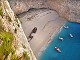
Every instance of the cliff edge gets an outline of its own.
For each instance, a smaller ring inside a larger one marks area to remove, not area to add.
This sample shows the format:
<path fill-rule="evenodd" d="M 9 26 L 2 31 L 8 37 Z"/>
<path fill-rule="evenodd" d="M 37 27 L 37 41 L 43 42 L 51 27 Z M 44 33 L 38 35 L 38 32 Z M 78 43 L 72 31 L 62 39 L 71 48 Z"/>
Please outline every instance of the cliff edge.
<path fill-rule="evenodd" d="M 4 59 L 9 60 L 36 60 L 36 59 L 31 49 L 26 37 L 22 28 L 21 24 L 19 20 L 11 9 L 7 0 L 0 0 L 0 60 L 6 60 Z"/>

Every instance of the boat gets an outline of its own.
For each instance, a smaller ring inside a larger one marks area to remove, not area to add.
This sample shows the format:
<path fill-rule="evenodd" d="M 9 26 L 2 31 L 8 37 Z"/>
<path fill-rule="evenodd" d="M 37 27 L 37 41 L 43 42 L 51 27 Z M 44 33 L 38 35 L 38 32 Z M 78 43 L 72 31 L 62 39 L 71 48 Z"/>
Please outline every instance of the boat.
<path fill-rule="evenodd" d="M 55 50 L 60 53 L 61 53 L 61 50 L 57 47 L 55 47 Z"/>
<path fill-rule="evenodd" d="M 63 26 L 63 28 L 67 28 L 66 29 L 70 27 L 66 26 Z"/>
<path fill-rule="evenodd" d="M 59 36 L 59 40 L 63 41 L 65 39 L 60 37 Z"/>
<path fill-rule="evenodd" d="M 73 35 L 71 33 L 69 34 L 72 39 L 73 37 Z"/>

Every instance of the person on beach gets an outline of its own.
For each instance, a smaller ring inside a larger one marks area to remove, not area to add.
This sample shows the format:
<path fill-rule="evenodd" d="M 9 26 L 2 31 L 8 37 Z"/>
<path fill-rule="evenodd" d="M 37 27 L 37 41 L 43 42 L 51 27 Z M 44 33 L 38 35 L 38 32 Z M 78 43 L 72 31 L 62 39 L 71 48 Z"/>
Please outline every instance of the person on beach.
<path fill-rule="evenodd" d="M 32 33 L 36 33 L 37 29 L 37 27 L 34 27 L 33 31 L 32 29 Z"/>

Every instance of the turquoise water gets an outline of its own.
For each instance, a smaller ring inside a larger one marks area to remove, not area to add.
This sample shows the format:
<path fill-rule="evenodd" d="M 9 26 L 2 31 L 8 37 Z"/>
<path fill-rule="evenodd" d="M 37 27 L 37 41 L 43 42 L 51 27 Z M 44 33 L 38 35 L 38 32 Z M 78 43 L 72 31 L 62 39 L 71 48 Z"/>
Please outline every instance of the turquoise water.
<path fill-rule="evenodd" d="M 46 49 L 39 58 L 38 60 L 80 60 L 80 24 L 71 22 L 67 22 L 66 24 L 65 22 L 65 26 L 69 26 L 69 28 L 68 29 L 62 28 L 60 32 L 59 31 L 59 35 L 58 33 L 55 38 L 54 37 L 51 43 L 50 43 Z M 56 51 L 55 51 L 54 47 L 56 47 L 54 46 L 59 47 L 62 52 L 60 53 L 59 53 Z M 57 38 L 62 37 L 64 38 L 64 41 L 61 41 Z M 69 35 L 70 32 L 74 37 L 72 39 Z"/>

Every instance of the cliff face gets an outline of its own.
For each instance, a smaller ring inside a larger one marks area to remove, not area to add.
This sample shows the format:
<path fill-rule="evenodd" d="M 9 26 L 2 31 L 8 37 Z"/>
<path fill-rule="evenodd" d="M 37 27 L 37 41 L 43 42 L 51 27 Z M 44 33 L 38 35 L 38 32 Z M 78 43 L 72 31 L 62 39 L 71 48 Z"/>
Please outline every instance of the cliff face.
<path fill-rule="evenodd" d="M 32 8 L 48 8 L 49 7 L 48 4 L 45 3 L 48 1 L 44 0 L 11 0 L 10 2 L 9 0 L 11 7 L 16 14 L 19 14 L 23 12 L 27 11 Z"/>
<path fill-rule="evenodd" d="M 16 14 L 19 14 L 29 10 L 29 9 L 33 8 L 37 8 L 37 9 L 41 8 L 45 8 L 55 10 L 59 15 L 67 20 L 80 23 L 80 17 L 79 19 L 80 13 L 79 14 L 80 10 L 79 12 L 80 8 L 80 1 L 78 0 L 11 0 L 10 3 L 11 7 Z"/>
<path fill-rule="evenodd" d="M 5 60 L 3 59 L 10 60 L 36 60 L 36 59 L 31 49 L 26 37 L 24 33 L 20 22 L 11 9 L 7 0 L 0 0 L 0 60 Z"/>

